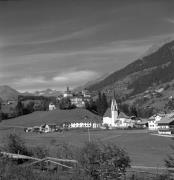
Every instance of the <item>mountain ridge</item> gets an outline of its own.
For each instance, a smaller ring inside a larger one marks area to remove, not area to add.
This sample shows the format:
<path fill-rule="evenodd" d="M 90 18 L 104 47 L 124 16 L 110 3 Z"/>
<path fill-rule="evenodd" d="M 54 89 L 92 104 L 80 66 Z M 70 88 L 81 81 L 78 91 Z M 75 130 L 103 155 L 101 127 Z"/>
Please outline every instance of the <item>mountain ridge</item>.
<path fill-rule="evenodd" d="M 1 85 L 0 88 L 0 99 L 2 99 L 2 101 L 13 100 L 17 100 L 19 94 L 20 96 L 20 93 L 16 90 L 12 88 L 9 86 L 5 85 Z"/>
<path fill-rule="evenodd" d="M 91 91 L 95 90 L 96 91 L 103 91 L 107 93 L 107 90 L 112 91 L 114 91 L 117 87 L 116 86 L 121 83 L 126 83 L 128 84 L 123 87 L 127 91 L 131 91 L 127 94 L 132 95 L 134 95 L 138 93 L 140 93 L 144 91 L 154 84 L 158 84 L 171 81 L 174 77 L 174 71 L 173 73 L 174 65 L 174 41 L 171 41 L 165 44 L 156 51 L 140 59 L 135 60 L 134 62 L 129 64 L 125 67 L 119 70 L 114 72 L 107 77 L 103 80 L 97 83 L 87 87 L 87 89 L 91 90 Z M 148 73 L 144 73 L 145 71 L 149 71 Z M 136 72 L 137 76 L 133 76 Z M 129 78 L 129 82 L 125 80 Z M 121 92 L 124 89 L 120 89 Z M 136 90 L 139 89 L 141 90 Z"/>

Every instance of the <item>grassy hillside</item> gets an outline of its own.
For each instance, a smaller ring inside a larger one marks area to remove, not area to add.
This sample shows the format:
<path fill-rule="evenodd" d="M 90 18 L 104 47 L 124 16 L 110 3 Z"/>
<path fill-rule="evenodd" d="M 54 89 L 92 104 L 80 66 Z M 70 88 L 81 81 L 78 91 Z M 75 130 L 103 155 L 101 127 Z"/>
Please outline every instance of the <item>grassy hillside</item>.
<path fill-rule="evenodd" d="M 75 122 L 83 120 L 86 117 L 92 120 L 100 121 L 100 120 L 99 116 L 96 115 L 85 109 L 81 109 L 63 110 L 57 110 L 59 109 L 52 111 L 37 111 L 31 114 L 30 114 L 7 120 L 4 120 L 0 125 L 1 126 L 8 126 L 6 125 L 13 126 L 20 126 L 24 127 L 35 126 L 39 126 L 44 123 L 51 124 L 60 124 L 64 122 Z"/>

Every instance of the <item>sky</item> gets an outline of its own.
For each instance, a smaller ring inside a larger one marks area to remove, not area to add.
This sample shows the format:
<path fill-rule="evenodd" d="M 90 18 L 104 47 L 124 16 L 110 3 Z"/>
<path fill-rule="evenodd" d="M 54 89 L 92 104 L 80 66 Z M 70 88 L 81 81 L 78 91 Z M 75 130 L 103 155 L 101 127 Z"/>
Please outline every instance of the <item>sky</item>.
<path fill-rule="evenodd" d="M 22 92 L 27 91 L 43 90 L 49 88 L 60 90 L 65 90 L 66 86 L 70 86 L 70 88 L 74 88 L 113 72 L 124 67 L 143 55 L 148 49 L 162 41 L 168 39 L 174 39 L 174 0 L 4 0 L 0 0 L 0 85 L 8 85 Z"/>

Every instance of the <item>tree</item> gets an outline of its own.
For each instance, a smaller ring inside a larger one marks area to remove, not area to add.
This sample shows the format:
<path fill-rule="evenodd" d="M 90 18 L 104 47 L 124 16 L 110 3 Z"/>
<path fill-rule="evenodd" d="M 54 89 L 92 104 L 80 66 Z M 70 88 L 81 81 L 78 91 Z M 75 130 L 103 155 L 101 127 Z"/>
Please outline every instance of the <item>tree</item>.
<path fill-rule="evenodd" d="M 17 114 L 18 116 L 23 115 L 23 107 L 21 101 L 18 101 L 16 108 Z"/>
<path fill-rule="evenodd" d="M 126 171 L 126 168 L 130 167 L 130 161 L 129 157 L 125 151 L 117 146 L 113 144 L 105 144 L 107 145 L 102 144 L 98 144 L 93 142 L 88 142 L 82 149 L 80 155 L 80 162 L 82 167 L 87 175 L 91 177 L 93 180 L 106 179 L 106 178 L 115 179 L 122 176 Z"/>
<path fill-rule="evenodd" d="M 120 105 L 120 109 L 126 114 L 130 114 L 129 109 L 129 105 L 125 103 Z"/>
<path fill-rule="evenodd" d="M 103 92 L 103 94 L 100 92 L 98 92 L 98 99 L 96 101 L 97 111 L 100 116 L 103 116 L 106 111 L 108 107 L 107 99 L 105 94 Z"/>
<path fill-rule="evenodd" d="M 137 117 L 138 115 L 138 114 L 137 110 L 135 106 L 131 106 L 130 109 L 131 116 L 132 115 Z"/>
<path fill-rule="evenodd" d="M 73 107 L 71 104 L 71 102 L 69 98 L 63 98 L 60 100 L 59 107 L 61 109 L 72 109 Z"/>
<path fill-rule="evenodd" d="M 94 102 L 93 99 L 90 99 L 89 103 L 87 100 L 85 103 L 85 108 L 94 113 L 97 113 L 97 108 L 95 100 Z"/>
<path fill-rule="evenodd" d="M 18 153 L 24 155 L 28 155 L 28 156 L 32 155 L 31 151 L 29 150 L 28 149 L 25 144 L 24 140 L 18 135 L 16 133 L 12 133 L 8 135 L 6 141 L 6 143 L 4 149 L 8 152 L 18 154 Z"/>
<path fill-rule="evenodd" d="M 22 103 L 23 109 L 23 114 L 28 114 L 33 112 L 34 110 L 34 103 L 35 102 L 31 101 L 26 102 L 28 101 Z"/>

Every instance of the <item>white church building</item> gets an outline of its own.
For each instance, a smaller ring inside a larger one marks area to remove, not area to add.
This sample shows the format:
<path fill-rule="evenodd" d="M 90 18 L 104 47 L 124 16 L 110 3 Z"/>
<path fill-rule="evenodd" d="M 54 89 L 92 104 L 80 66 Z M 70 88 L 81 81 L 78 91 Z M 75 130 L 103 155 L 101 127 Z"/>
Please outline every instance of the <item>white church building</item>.
<path fill-rule="evenodd" d="M 134 121 L 132 119 L 122 112 L 119 112 L 118 106 L 116 100 L 114 99 L 112 99 L 111 106 L 112 107 L 108 108 L 103 117 L 103 121 L 102 125 L 107 125 L 111 128 L 126 128 L 133 127 L 134 125 Z"/>

